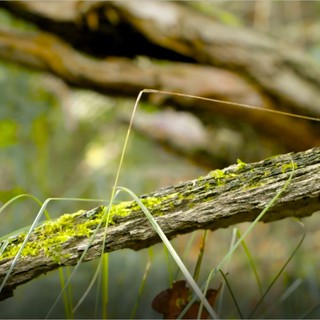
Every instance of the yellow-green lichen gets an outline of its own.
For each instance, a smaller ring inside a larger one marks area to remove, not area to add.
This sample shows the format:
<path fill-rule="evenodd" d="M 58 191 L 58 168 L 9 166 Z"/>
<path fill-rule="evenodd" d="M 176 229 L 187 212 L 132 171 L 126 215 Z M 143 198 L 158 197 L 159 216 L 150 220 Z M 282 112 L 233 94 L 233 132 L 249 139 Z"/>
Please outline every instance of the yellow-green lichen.
<path fill-rule="evenodd" d="M 124 201 L 111 207 L 109 212 L 104 216 L 107 217 L 108 215 L 108 221 L 110 225 L 114 224 L 118 217 L 125 217 L 133 213 L 141 211 L 139 204 L 135 201 Z M 175 197 L 176 193 L 167 196 L 159 197 L 151 197 L 141 198 L 140 200 L 145 207 L 149 210 L 155 215 L 159 214 L 160 209 L 164 204 L 168 200 Z"/>
<path fill-rule="evenodd" d="M 29 240 L 26 244 L 21 252 L 21 257 L 34 256 L 38 255 L 43 251 L 48 257 L 52 257 L 55 261 L 59 262 L 61 257 L 60 252 L 61 244 L 73 237 L 81 237 L 85 236 L 88 237 L 93 232 L 86 223 L 80 224 L 75 224 L 74 219 L 85 211 L 84 210 L 71 214 L 65 214 L 56 220 L 46 222 L 35 228 Z M 12 237 L 8 242 L 4 251 L 0 257 L 0 260 L 13 258 L 19 251 L 27 234 L 25 233 L 21 233 L 16 238 Z"/>
<path fill-rule="evenodd" d="M 291 162 L 287 164 L 283 164 L 281 167 L 281 172 L 284 173 L 288 171 L 292 171 L 294 169 L 295 171 L 298 167 L 297 163 L 293 162 Z"/>
<path fill-rule="evenodd" d="M 247 164 L 241 160 L 239 159 L 237 159 L 237 170 L 244 170 L 242 169 L 246 168 Z"/>
<path fill-rule="evenodd" d="M 216 179 L 220 179 L 225 177 L 225 172 L 223 170 L 217 169 L 215 170 L 210 172 L 210 176 Z"/>
<path fill-rule="evenodd" d="M 243 189 L 243 190 L 247 190 L 256 188 L 260 187 L 264 185 L 264 183 L 260 181 L 261 182 L 254 183 L 248 184 L 250 185 L 245 185 Z"/>
<path fill-rule="evenodd" d="M 221 186 L 225 184 L 226 180 L 231 179 L 233 179 L 237 177 L 237 174 L 235 173 L 228 173 L 223 170 L 217 169 L 215 170 L 210 172 L 210 176 L 216 180 L 217 186 Z M 212 188 L 212 186 L 210 183 L 208 187 Z"/>
<path fill-rule="evenodd" d="M 269 170 L 268 170 L 264 172 L 264 177 L 267 177 L 271 175 L 271 171 Z"/>
<path fill-rule="evenodd" d="M 83 219 L 79 220 L 79 217 L 85 216 L 86 211 L 82 210 L 71 214 L 65 214 L 56 220 L 52 221 L 48 221 L 37 227 L 33 231 L 29 240 L 26 244 L 21 252 L 21 257 L 36 256 L 42 253 L 59 263 L 66 256 L 62 254 L 61 245 L 74 237 L 90 237 L 100 222 L 108 220 L 109 225 L 115 224 L 114 217 L 119 216 L 124 217 L 141 210 L 138 204 L 134 201 L 126 201 L 113 205 L 110 209 L 108 217 L 108 208 L 102 206 L 95 210 L 94 216 L 88 216 Z M 4 259 L 12 259 L 19 251 L 26 236 L 26 233 L 21 233 L 18 235 L 2 241 L 7 241 L 5 248 L 0 257 L 0 261 Z M 163 197 L 148 197 L 140 200 L 150 211 L 159 213 L 164 201 L 177 195 L 173 194 Z"/>

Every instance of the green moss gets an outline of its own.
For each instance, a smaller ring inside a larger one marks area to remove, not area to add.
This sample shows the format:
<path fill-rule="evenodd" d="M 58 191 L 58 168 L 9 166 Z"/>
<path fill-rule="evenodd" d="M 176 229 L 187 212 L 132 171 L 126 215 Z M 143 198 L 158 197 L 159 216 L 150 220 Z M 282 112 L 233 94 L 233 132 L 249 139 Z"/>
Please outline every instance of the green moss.
<path fill-rule="evenodd" d="M 296 170 L 298 167 L 297 163 L 293 162 L 291 162 L 287 164 L 283 164 L 281 167 L 281 172 L 284 173 L 288 171 L 292 171 L 292 169 Z"/>
<path fill-rule="evenodd" d="M 268 170 L 264 172 L 264 177 L 267 177 L 271 175 L 271 171 L 269 170 Z"/>
<path fill-rule="evenodd" d="M 246 168 L 247 164 L 241 160 L 239 159 L 237 159 L 237 170 L 242 170 Z"/>
<path fill-rule="evenodd" d="M 52 257 L 55 261 L 59 262 L 61 258 L 60 249 L 61 244 L 76 236 L 79 237 L 88 237 L 93 232 L 87 224 L 75 224 L 74 219 L 85 211 L 80 211 L 73 214 L 66 214 L 54 221 L 45 222 L 40 226 L 36 227 L 21 253 L 21 257 L 34 256 L 39 255 L 42 251 L 48 256 Z M 12 238 L 9 242 L 0 258 L 0 260 L 13 258 L 19 251 L 26 236 L 26 233 L 21 233 L 16 238 Z"/>
<path fill-rule="evenodd" d="M 102 219 L 106 220 L 108 207 L 101 206 L 101 207 L 91 210 L 87 212 L 83 210 L 70 214 L 65 214 L 56 220 L 46 222 L 41 225 L 36 227 L 21 253 L 21 257 L 36 256 L 42 253 L 51 258 L 58 263 L 66 256 L 62 254 L 62 244 L 75 237 L 90 237 Z M 114 205 L 110 208 L 108 223 L 111 225 L 116 223 L 116 216 L 124 217 L 136 212 L 140 212 L 141 210 L 138 204 L 134 201 L 126 201 Z M 10 237 L 4 251 L 0 257 L 0 261 L 4 259 L 12 259 L 19 251 L 27 233 L 22 233 L 14 237 Z M 177 195 L 175 193 L 165 197 L 149 197 L 141 199 L 142 203 L 153 213 L 161 214 L 161 208 L 165 201 Z"/>
<path fill-rule="evenodd" d="M 238 176 L 236 173 L 232 173 L 226 172 L 223 170 L 217 169 L 213 171 L 211 171 L 209 175 L 216 180 L 217 186 L 223 186 L 226 182 L 227 180 L 236 178 Z M 212 188 L 212 184 L 211 183 L 207 183 L 207 189 Z"/>
<path fill-rule="evenodd" d="M 243 189 L 243 190 L 247 190 L 257 188 L 262 186 L 265 184 L 262 182 L 256 182 L 258 183 L 253 183 L 245 186 Z"/>
<path fill-rule="evenodd" d="M 107 219 L 109 225 L 116 224 L 120 217 L 125 217 L 132 214 L 141 213 L 141 207 L 134 201 L 126 201 L 118 204 L 114 204 L 108 212 L 108 207 L 103 206 L 87 211 L 82 210 L 71 214 L 65 214 L 56 220 L 43 223 L 35 229 L 26 245 L 22 251 L 21 257 L 35 256 L 43 253 L 58 263 L 67 256 L 62 255 L 62 245 L 68 241 L 75 237 L 90 237 L 93 233 L 95 228 L 103 221 L 102 227 Z M 153 215 L 160 215 L 176 206 L 185 206 L 192 209 L 194 199 L 193 190 L 195 184 L 207 191 L 222 186 L 229 181 L 238 177 L 238 170 L 248 169 L 248 165 L 238 159 L 238 164 L 236 169 L 231 171 L 218 169 L 210 172 L 208 176 L 197 179 L 190 186 L 190 192 L 185 190 L 182 194 L 178 192 L 162 197 L 146 197 L 139 200 L 150 210 Z M 5 250 L 0 257 L 0 261 L 4 259 L 12 259 L 18 252 L 26 236 L 27 231 L 3 240 L 2 243 L 7 242 Z M 251 189 L 262 186 L 264 183 L 259 180 L 245 181 L 246 185 L 243 189 Z M 282 173 L 297 168 L 297 163 L 277 164 L 278 171 L 281 165 Z M 267 177 L 271 174 L 270 170 L 261 173 L 261 177 Z M 204 201 L 210 201 L 210 194 Z"/>
<path fill-rule="evenodd" d="M 250 179 L 244 188 L 244 190 L 251 189 L 259 187 L 260 187 L 266 182 L 261 181 L 261 179 L 266 178 L 272 175 L 273 171 L 269 170 L 263 171 L 260 179 L 258 182 L 250 181 Z M 297 169 L 298 166 L 297 163 L 289 162 L 291 163 L 283 164 L 279 163 L 275 164 L 275 167 L 276 171 L 274 172 L 279 172 L 280 169 L 282 173 L 284 173 L 293 169 Z M 281 166 L 281 170 L 280 168 Z"/>
<path fill-rule="evenodd" d="M 216 179 L 220 179 L 225 177 L 225 174 L 223 170 L 218 169 L 210 172 L 210 176 Z"/>

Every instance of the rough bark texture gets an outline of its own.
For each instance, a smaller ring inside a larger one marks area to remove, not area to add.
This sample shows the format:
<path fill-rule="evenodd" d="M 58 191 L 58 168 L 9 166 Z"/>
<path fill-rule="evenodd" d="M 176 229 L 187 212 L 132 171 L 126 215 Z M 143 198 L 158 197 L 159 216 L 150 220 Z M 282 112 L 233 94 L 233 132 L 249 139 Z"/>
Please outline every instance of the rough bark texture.
<path fill-rule="evenodd" d="M 261 221 L 268 222 L 289 217 L 307 217 L 320 209 L 320 147 L 303 152 L 287 154 L 255 163 L 233 165 L 223 170 L 213 171 L 206 176 L 162 189 L 153 193 L 141 196 L 141 199 L 152 197 L 161 198 L 166 197 L 159 206 L 151 210 L 162 229 L 169 238 L 198 229 L 207 229 L 214 230 L 220 228 L 225 228 L 244 221 L 253 221 L 283 187 L 295 167 L 294 174 L 288 186 L 281 196 L 262 218 Z M 36 256 L 31 257 L 27 256 L 19 259 L 3 290 L 0 297 L 4 299 L 13 294 L 14 288 L 44 273 L 64 265 L 75 265 L 89 242 L 89 238 L 75 236 L 64 242 L 59 250 L 61 258 L 58 264 L 56 258 L 46 256 L 44 252 Z M 108 227 L 104 250 L 106 252 L 127 248 L 138 250 L 161 241 L 140 209 L 135 209 L 131 214 L 125 217 L 114 217 L 115 224 Z M 100 256 L 104 230 L 100 229 L 85 257 L 86 261 L 96 258 Z M 0 263 L 0 284 L 11 264 L 13 259 L 3 259 Z M 74 219 L 74 226 L 91 217 L 87 211 Z M 32 241 L 37 241 L 37 235 L 33 235 Z"/>

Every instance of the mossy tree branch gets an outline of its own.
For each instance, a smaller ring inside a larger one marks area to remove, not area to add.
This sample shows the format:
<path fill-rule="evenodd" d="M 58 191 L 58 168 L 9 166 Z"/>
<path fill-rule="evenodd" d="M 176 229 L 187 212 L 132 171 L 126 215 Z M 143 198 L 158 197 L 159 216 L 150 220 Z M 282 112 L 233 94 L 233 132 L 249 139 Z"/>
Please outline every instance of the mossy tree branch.
<path fill-rule="evenodd" d="M 140 196 L 142 200 L 154 216 L 166 235 L 170 238 L 199 229 L 206 229 L 215 230 L 219 228 L 225 228 L 244 221 L 253 221 L 275 196 L 288 180 L 294 166 L 294 175 L 288 187 L 279 199 L 262 218 L 263 223 L 290 217 L 307 217 L 320 209 L 320 148 L 315 148 L 303 152 L 286 154 L 254 163 L 248 164 L 239 163 L 221 170 L 212 171 L 206 176 L 165 188 L 149 194 Z M 0 298 L 4 299 L 13 294 L 14 288 L 38 276 L 61 266 L 75 265 L 90 241 L 90 230 L 95 228 L 100 220 L 104 207 L 100 207 L 90 211 L 83 211 L 63 216 L 55 222 L 46 222 L 37 228 L 31 237 L 29 242 L 29 248 L 18 261 L 3 290 L 0 294 Z M 111 223 L 108 227 L 103 252 L 109 252 L 125 248 L 137 250 L 147 247 L 161 241 L 135 202 L 131 201 L 112 206 L 111 215 Z M 0 283 L 2 282 L 15 256 L 10 256 L 22 241 L 25 235 L 20 234 L 11 239 L 11 243 L 0 258 Z M 103 242 L 104 228 L 100 228 L 85 257 L 85 262 L 101 256 L 101 247 Z"/>

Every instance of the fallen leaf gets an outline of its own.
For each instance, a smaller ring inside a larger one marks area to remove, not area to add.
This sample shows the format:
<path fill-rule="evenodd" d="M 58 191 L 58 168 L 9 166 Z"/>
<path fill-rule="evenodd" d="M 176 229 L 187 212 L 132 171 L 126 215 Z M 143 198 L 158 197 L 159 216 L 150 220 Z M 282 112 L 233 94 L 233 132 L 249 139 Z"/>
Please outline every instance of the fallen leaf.
<path fill-rule="evenodd" d="M 154 299 L 152 302 L 152 308 L 156 311 L 162 314 L 164 319 L 176 319 L 186 306 L 190 300 L 192 296 L 192 292 L 186 285 L 186 280 L 181 280 L 173 283 L 172 288 L 170 288 L 160 292 Z M 198 317 L 198 313 L 200 305 L 200 301 L 195 301 L 183 316 L 183 319 L 193 319 Z M 206 297 L 210 305 L 213 306 L 221 286 L 217 289 L 207 289 Z M 201 313 L 200 319 L 206 319 L 209 315 L 204 306 Z"/>

